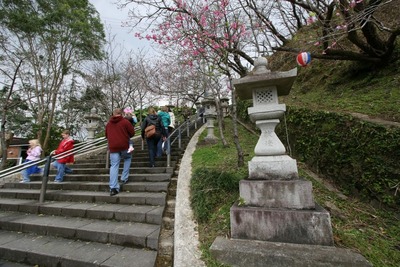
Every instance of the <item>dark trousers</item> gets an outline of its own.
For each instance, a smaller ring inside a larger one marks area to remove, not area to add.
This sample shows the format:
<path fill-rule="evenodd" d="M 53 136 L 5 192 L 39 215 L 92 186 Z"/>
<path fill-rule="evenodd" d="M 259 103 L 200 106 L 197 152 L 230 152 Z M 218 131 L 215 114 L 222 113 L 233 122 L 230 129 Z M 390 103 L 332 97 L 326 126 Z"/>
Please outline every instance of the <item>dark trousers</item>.
<path fill-rule="evenodd" d="M 157 151 L 156 155 L 157 157 L 161 157 L 162 155 L 162 146 L 163 140 L 164 139 L 160 138 L 157 144 Z M 165 128 L 166 135 L 168 138 L 169 133 L 168 132 L 168 128 Z"/>
<path fill-rule="evenodd" d="M 154 137 L 150 139 L 146 139 L 150 161 L 150 167 L 154 167 L 155 165 L 155 158 L 157 154 L 157 145 L 162 136 L 159 135 L 155 135 Z"/>

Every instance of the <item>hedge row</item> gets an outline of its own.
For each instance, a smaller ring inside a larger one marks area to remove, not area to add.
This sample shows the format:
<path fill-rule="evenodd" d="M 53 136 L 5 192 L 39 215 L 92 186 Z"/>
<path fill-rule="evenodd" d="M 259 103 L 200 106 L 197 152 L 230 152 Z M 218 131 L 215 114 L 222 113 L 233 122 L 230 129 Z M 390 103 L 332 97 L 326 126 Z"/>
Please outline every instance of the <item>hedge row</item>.
<path fill-rule="evenodd" d="M 321 174 L 335 183 L 347 194 L 357 194 L 366 200 L 377 200 L 389 206 L 400 206 L 400 129 L 396 127 L 386 127 L 360 120 L 349 115 L 327 112 L 293 108 L 289 107 L 286 114 L 286 126 L 282 119 L 276 131 L 283 143 L 288 147 L 287 140 L 289 140 L 290 148 L 295 158 L 304 163 L 314 171 Z"/>

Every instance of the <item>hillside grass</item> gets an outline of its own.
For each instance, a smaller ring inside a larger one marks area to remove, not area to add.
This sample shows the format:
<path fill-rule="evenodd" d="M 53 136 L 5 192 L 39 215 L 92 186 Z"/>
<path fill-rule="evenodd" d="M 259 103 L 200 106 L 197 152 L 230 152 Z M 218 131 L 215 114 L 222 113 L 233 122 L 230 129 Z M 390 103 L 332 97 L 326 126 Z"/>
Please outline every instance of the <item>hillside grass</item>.
<path fill-rule="evenodd" d="M 297 66 L 295 58 L 297 54 L 283 53 L 277 53 L 269 58 L 269 68 L 273 71 L 285 71 L 294 68 L 298 68 L 298 74 L 295 82 L 289 95 L 280 98 L 281 102 L 289 106 L 302 107 L 306 107 L 315 110 L 322 110 L 349 113 L 359 113 L 367 115 L 374 118 L 396 122 L 400 122 L 400 59 L 387 66 L 378 68 L 370 65 L 354 62 L 319 60 L 321 59 L 312 59 L 311 63 L 305 67 L 301 67 Z M 394 57 L 400 58 L 400 47 Z"/>
<path fill-rule="evenodd" d="M 221 141 L 213 145 L 206 145 L 202 141 L 207 134 L 205 130 L 200 137 L 198 146 L 193 155 L 193 175 L 191 188 L 194 213 L 199 224 L 199 237 L 204 260 L 208 266 L 224 266 L 213 259 L 210 255 L 209 248 L 217 236 L 230 236 L 230 206 L 239 199 L 238 180 L 246 178 L 248 172 L 247 163 L 254 155 L 254 150 L 258 137 L 241 126 L 239 136 L 241 144 L 246 156 L 246 164 L 241 168 L 236 167 L 237 153 L 233 141 L 233 132 L 231 120 L 227 119 L 224 133 L 229 143 L 229 147 L 223 147 Z M 350 196 L 345 196 L 330 186 L 324 181 L 308 170 L 305 165 L 299 162 L 299 175 L 313 182 L 313 190 L 316 201 L 330 212 L 334 237 L 335 246 L 351 249 L 361 254 L 375 266 L 384 267 L 396 267 L 400 261 L 400 221 L 399 214 L 393 211 L 379 210 Z M 219 132 L 216 126 L 214 135 L 219 136 Z"/>

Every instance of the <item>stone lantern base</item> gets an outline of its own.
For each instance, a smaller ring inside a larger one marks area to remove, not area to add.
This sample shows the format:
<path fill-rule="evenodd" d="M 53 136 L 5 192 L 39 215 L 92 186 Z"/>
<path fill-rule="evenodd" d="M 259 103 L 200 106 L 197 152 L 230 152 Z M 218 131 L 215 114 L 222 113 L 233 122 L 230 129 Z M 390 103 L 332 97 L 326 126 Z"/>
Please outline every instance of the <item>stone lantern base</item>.
<path fill-rule="evenodd" d="M 372 264 L 367 261 L 363 256 L 348 249 L 339 248 L 330 246 L 311 245 L 261 241 L 248 240 L 228 239 L 224 237 L 217 237 L 210 248 L 212 256 L 221 262 L 231 266 L 240 267 L 311 267 L 372 267 Z"/>
<path fill-rule="evenodd" d="M 206 136 L 204 139 L 205 142 L 209 144 L 214 144 L 218 143 L 218 139 L 219 140 L 217 137 L 213 136 Z"/>
<path fill-rule="evenodd" d="M 231 237 L 237 239 L 246 239 L 276 242 L 280 242 L 302 244 L 332 246 L 333 244 L 332 231 L 330 217 L 329 213 L 321 207 L 317 205 L 315 210 L 302 210 L 282 209 L 259 207 L 241 206 L 233 205 L 230 212 L 231 228 Z"/>
<path fill-rule="evenodd" d="M 296 160 L 292 158 L 287 155 L 280 155 L 278 156 L 256 156 L 251 159 L 248 163 L 249 175 L 248 179 L 269 179 L 267 180 L 276 179 L 281 180 L 298 179 L 298 172 Z"/>

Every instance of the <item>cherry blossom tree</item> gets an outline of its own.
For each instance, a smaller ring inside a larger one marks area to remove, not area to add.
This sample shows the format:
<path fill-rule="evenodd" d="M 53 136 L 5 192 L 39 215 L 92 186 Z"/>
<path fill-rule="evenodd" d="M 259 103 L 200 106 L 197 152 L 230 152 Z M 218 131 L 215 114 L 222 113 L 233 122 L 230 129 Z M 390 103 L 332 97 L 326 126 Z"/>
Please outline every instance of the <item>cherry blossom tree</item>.
<path fill-rule="evenodd" d="M 245 75 L 249 66 L 253 64 L 253 58 L 265 54 L 269 54 L 275 51 L 287 51 L 295 53 L 306 50 L 311 51 L 313 57 L 325 59 L 366 61 L 372 63 L 379 64 L 394 60 L 393 53 L 400 30 L 398 16 L 399 0 L 324 0 L 320 1 L 288 0 L 284 1 L 232 0 L 186 0 L 163 1 L 155 0 L 119 0 L 120 6 L 128 8 L 132 6 L 129 20 L 127 24 L 138 31 L 136 37 L 148 40 L 172 48 L 181 47 L 185 49 L 185 56 L 187 64 L 191 65 L 193 61 L 204 55 L 215 60 L 216 65 L 219 61 L 225 61 L 224 56 L 228 57 L 228 66 L 241 76 Z M 295 36 L 296 32 L 307 27 L 306 39 L 298 43 L 302 46 L 288 48 L 283 46 Z"/>
<path fill-rule="evenodd" d="M 294 9 L 294 14 L 298 14 L 298 28 L 308 25 L 307 29 L 308 35 L 305 35 L 307 39 L 300 43 L 304 46 L 298 48 L 274 47 L 275 50 L 280 51 L 298 52 L 306 50 L 312 52 L 312 56 L 316 58 L 336 60 L 345 60 L 362 61 L 377 65 L 385 64 L 398 59 L 394 54 L 396 44 L 400 31 L 399 13 L 400 1 L 394 0 L 350 0 L 316 1 L 286 0 L 295 7 L 301 10 Z M 252 10 L 258 15 L 259 11 L 256 6 L 252 6 Z M 255 1 L 245 0 L 249 2 Z M 307 16 L 303 16 L 306 12 Z M 306 23 L 302 22 L 306 19 Z"/>
<path fill-rule="evenodd" d="M 120 1 L 120 5 L 126 7 L 130 4 L 140 5 L 148 8 L 148 12 L 143 14 L 143 9 L 139 8 L 131 9 L 131 14 L 128 26 L 136 27 L 139 31 L 135 36 L 141 39 L 146 39 L 162 46 L 167 49 L 169 48 L 172 54 L 178 46 L 182 62 L 188 66 L 192 66 L 194 61 L 201 61 L 206 57 L 217 65 L 225 62 L 240 75 L 246 75 L 248 68 L 247 64 L 252 65 L 254 59 L 245 50 L 251 51 L 254 47 L 254 40 L 248 36 L 252 34 L 261 32 L 254 24 L 252 27 L 252 33 L 247 30 L 251 27 L 241 22 L 245 20 L 246 14 L 237 2 L 225 0 L 221 1 L 141 1 L 133 0 L 131 1 Z M 145 20 L 147 24 L 145 29 L 141 28 Z M 147 31 L 147 34 L 140 33 Z"/>

